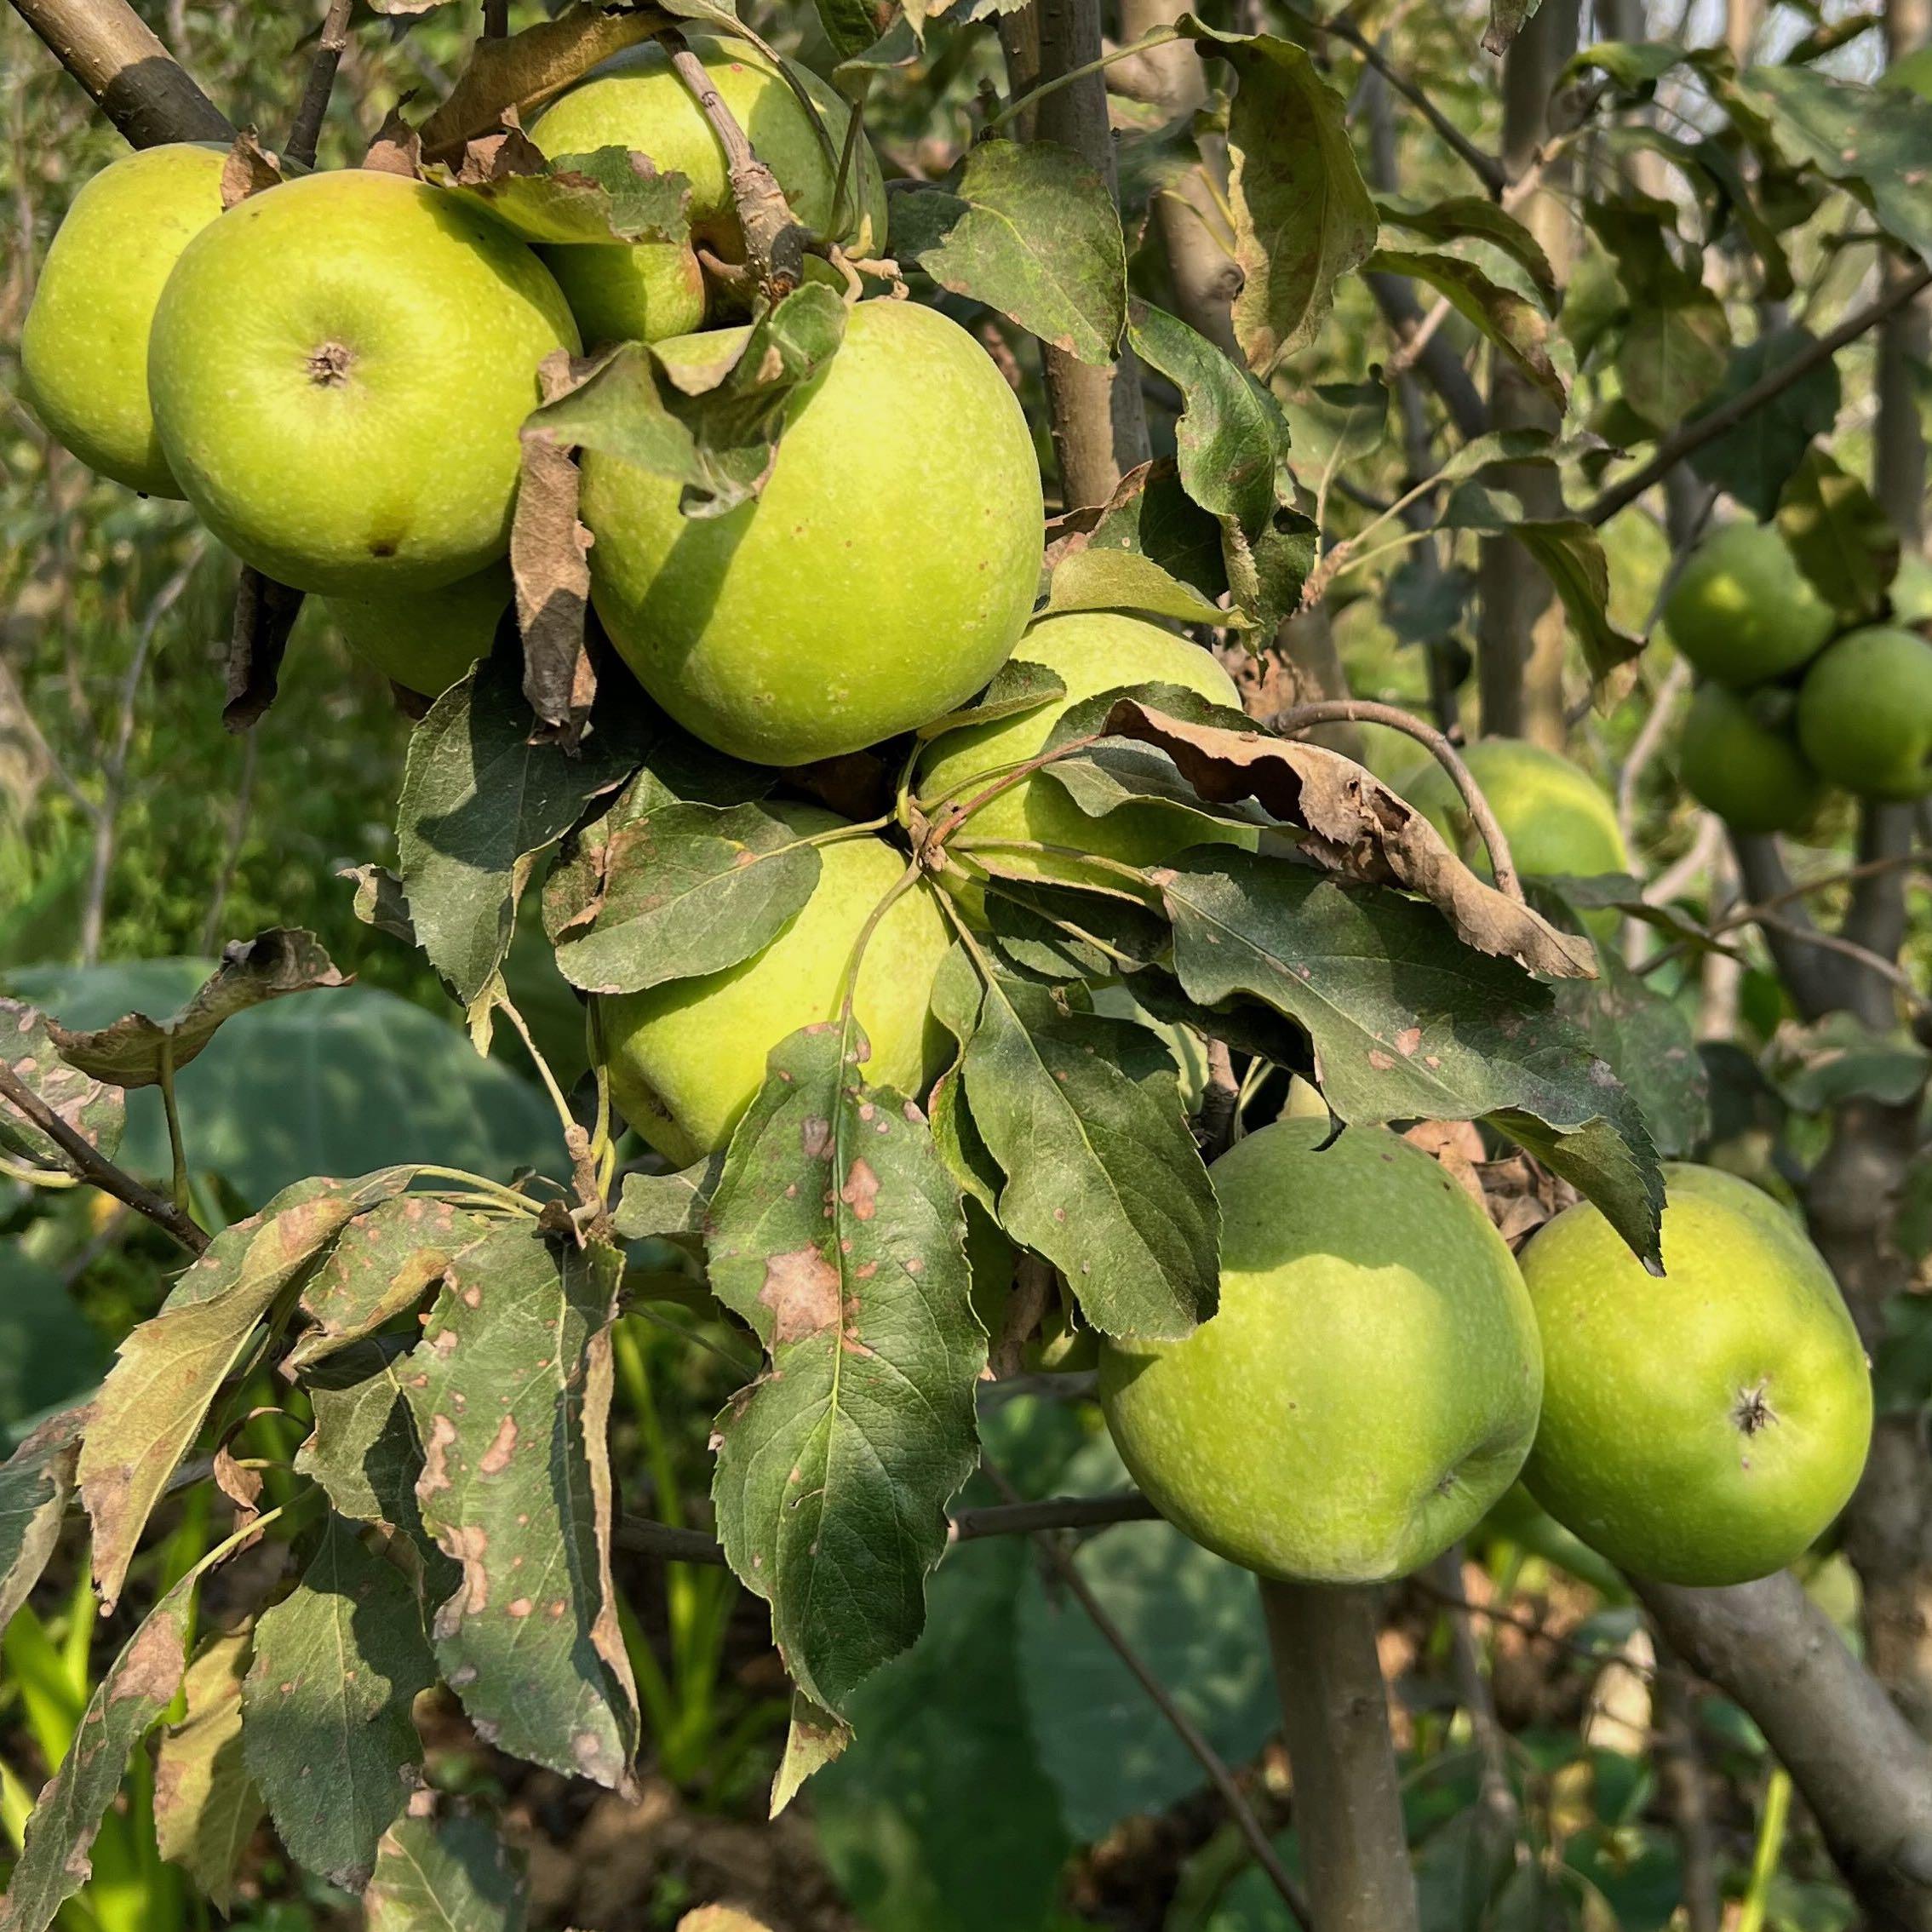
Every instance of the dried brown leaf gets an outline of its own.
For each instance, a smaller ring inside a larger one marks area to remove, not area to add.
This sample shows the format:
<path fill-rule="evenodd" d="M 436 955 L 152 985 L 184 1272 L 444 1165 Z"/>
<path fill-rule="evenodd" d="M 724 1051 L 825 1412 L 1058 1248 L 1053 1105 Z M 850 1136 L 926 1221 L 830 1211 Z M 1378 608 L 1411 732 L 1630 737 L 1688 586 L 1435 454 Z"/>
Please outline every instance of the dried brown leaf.
<path fill-rule="evenodd" d="M 227 662 L 223 725 L 236 733 L 250 729 L 272 705 L 277 695 L 280 665 L 305 596 L 303 593 L 268 579 L 250 566 L 244 566 L 239 575 L 232 633 Z"/>
<path fill-rule="evenodd" d="M 221 181 L 221 205 L 226 211 L 256 193 L 282 184 L 284 179 L 279 156 L 262 146 L 254 129 L 250 127 L 238 136 L 225 163 Z"/>
<path fill-rule="evenodd" d="M 523 434 L 523 467 L 511 538 L 511 560 L 525 658 L 524 691 L 534 712 L 559 742 L 570 748 L 578 742 L 596 695 L 596 676 L 584 642 L 590 583 L 588 554 L 592 538 L 578 516 L 581 477 L 573 453 L 546 430 L 533 427 Z M 546 403 L 567 392 L 577 381 L 571 358 L 560 350 L 546 360 L 539 375 Z"/>
<path fill-rule="evenodd" d="M 1299 850 L 1326 870 L 1364 883 L 1396 886 L 1430 899 L 1466 943 L 1486 954 L 1514 959 L 1529 970 L 1562 978 L 1588 978 L 1596 973 L 1594 950 L 1586 940 L 1562 933 L 1531 909 L 1480 880 L 1453 851 L 1423 815 L 1357 763 L 1323 746 L 1218 726 L 1188 724 L 1125 697 L 1112 706 L 1104 731 L 1155 744 L 1167 753 L 1204 802 L 1232 803 L 1252 796 L 1282 823 L 1306 830 Z"/>
<path fill-rule="evenodd" d="M 406 100 L 392 108 L 360 164 L 364 169 L 393 174 L 409 179 L 422 179 L 422 145 L 421 135 L 409 123 L 402 112 Z"/>

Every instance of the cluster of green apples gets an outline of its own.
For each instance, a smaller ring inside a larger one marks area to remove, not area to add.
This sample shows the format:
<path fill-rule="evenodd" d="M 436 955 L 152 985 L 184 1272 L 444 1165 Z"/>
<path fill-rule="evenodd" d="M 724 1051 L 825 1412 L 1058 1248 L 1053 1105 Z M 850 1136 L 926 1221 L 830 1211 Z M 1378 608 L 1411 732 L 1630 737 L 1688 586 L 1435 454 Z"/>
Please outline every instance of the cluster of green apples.
<path fill-rule="evenodd" d="M 1932 642 L 1895 622 L 1839 631 L 1836 614 L 1808 580 L 1774 527 L 1740 521 L 1723 527 L 1703 542 L 1688 560 L 1665 603 L 1664 624 L 1700 679 L 1678 737 L 1678 771 L 1690 794 L 1734 828 L 1750 833 L 1803 832 L 1814 820 L 1830 786 L 1876 800 L 1911 800 L 1932 792 Z"/>

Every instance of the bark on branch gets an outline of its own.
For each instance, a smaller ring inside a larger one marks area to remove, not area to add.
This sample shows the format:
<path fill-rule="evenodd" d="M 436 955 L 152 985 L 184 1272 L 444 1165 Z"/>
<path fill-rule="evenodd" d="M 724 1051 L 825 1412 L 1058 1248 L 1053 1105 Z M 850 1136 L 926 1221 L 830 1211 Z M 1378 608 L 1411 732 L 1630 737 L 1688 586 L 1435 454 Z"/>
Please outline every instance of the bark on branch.
<path fill-rule="evenodd" d="M 12 0 L 15 10 L 135 148 L 175 141 L 232 142 L 238 132 L 125 0 Z"/>

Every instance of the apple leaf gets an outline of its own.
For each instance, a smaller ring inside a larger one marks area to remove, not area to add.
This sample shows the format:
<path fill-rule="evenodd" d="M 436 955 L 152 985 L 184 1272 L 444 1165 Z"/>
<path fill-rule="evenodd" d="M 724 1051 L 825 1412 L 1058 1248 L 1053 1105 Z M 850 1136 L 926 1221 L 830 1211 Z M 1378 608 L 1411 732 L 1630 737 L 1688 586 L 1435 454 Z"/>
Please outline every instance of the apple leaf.
<path fill-rule="evenodd" d="M 431 1568 L 442 1564 L 421 1518 L 415 1492 L 424 1458 L 404 1385 L 410 1370 L 402 1337 L 380 1337 L 358 1341 L 311 1368 L 302 1379 L 313 1414 L 312 1433 L 295 1454 L 295 1471 L 318 1481 L 338 1513 L 354 1520 L 402 1531 L 426 1551 Z"/>
<path fill-rule="evenodd" d="M 11 1619 L 36 1585 L 58 1540 L 60 1525 L 73 1492 L 82 1432 L 89 1418 L 84 1408 L 63 1410 L 37 1427 L 0 1467 L 0 1629 Z"/>
<path fill-rule="evenodd" d="M 309 990 L 338 988 L 351 983 L 335 967 L 312 932 L 274 928 L 249 941 L 232 943 L 224 950 L 220 966 L 178 1014 L 162 1023 L 136 1012 L 100 1029 L 72 1032 L 49 1020 L 46 1029 L 64 1060 L 94 1079 L 123 1089 L 159 1084 L 164 1065 L 177 1072 L 198 1057 L 226 1019 L 263 1001 Z"/>
<path fill-rule="evenodd" d="M 101 1677 L 73 1731 L 73 1740 L 59 1769 L 42 1789 L 26 1823 L 24 1843 L 0 1903 L 0 1932 L 46 1932 L 64 1904 L 89 1878 L 93 1842 L 120 1789 L 135 1745 L 169 1708 L 181 1686 L 197 1573 L 192 1571 L 159 1600 Z"/>
<path fill-rule="evenodd" d="M 1098 548 L 1090 545 L 1063 557 L 1052 573 L 1046 614 L 1093 611 L 1127 611 L 1168 619 L 1179 622 L 1238 629 L 1253 628 L 1253 621 L 1243 611 L 1224 610 L 1144 554 L 1122 548 Z"/>
<path fill-rule="evenodd" d="M 1311 343 L 1333 307 L 1337 283 L 1362 263 L 1376 245 L 1376 207 L 1362 177 L 1347 129 L 1343 97 L 1322 82 L 1307 50 L 1281 37 L 1219 33 L 1188 16 L 1182 24 L 1207 57 L 1218 55 L 1231 66 L 1240 82 L 1229 114 L 1230 199 L 1235 217 L 1235 258 L 1244 279 L 1232 310 L 1235 333 L 1251 367 L 1265 377 L 1287 357 Z"/>
<path fill-rule="evenodd" d="M 1554 271 L 1541 244 L 1528 227 L 1486 197 L 1460 194 L 1424 206 L 1407 205 L 1389 198 L 1377 198 L 1378 221 L 1437 243 L 1448 244 L 1466 240 L 1487 243 L 1501 249 L 1522 268 L 1542 298 L 1546 312 L 1554 313 L 1560 304 L 1560 291 Z"/>
<path fill-rule="evenodd" d="M 547 158 L 519 128 L 512 127 L 469 142 L 456 169 L 432 168 L 428 178 L 485 205 L 493 215 L 528 242 L 539 244 L 683 244 L 689 238 L 689 180 L 679 173 L 658 171 L 647 156 L 612 145 L 591 152 Z"/>
<path fill-rule="evenodd" d="M 632 1173 L 624 1176 L 620 1199 L 612 1220 L 620 1238 L 633 1242 L 656 1236 L 702 1235 L 710 1203 L 723 1171 L 723 1155 L 714 1155 L 678 1172 L 662 1175 Z"/>
<path fill-rule="evenodd" d="M 397 833 L 402 886 L 420 945 L 466 1007 L 482 994 L 507 955 L 519 899 L 534 858 L 561 839 L 590 801 L 622 784 L 645 757 L 647 728 L 633 697 L 619 691 L 597 709 L 593 732 L 576 754 L 554 743 L 534 742 L 517 654 L 500 649 L 439 697 L 411 737 L 398 805 Z"/>
<path fill-rule="evenodd" d="M 1047 577 L 1074 554 L 1085 550 L 1133 553 L 1148 559 L 1218 608 L 1230 588 L 1220 521 L 1189 497 L 1173 458 L 1162 458 L 1140 466 L 1126 475 L 1108 504 L 1070 511 L 1049 525 L 1045 569 Z M 1227 623 L 1230 615 L 1224 610 L 1219 622 Z"/>
<path fill-rule="evenodd" d="M 966 706 L 920 726 L 915 735 L 922 740 L 935 739 L 955 730 L 973 728 L 1035 710 L 1065 696 L 1065 685 L 1058 675 L 1046 666 L 1016 656 L 1003 665 L 983 691 Z"/>
<path fill-rule="evenodd" d="M 930 1011 L 954 1042 L 951 1063 L 936 1081 L 930 1094 L 930 1122 L 937 1151 L 961 1190 L 990 1217 L 995 1217 L 1001 1173 L 980 1134 L 966 1101 L 963 1076 L 963 1053 L 977 1026 L 983 1000 L 983 985 L 972 954 L 962 945 L 955 945 L 941 962 L 931 994 Z"/>
<path fill-rule="evenodd" d="M 506 1751 L 616 1789 L 627 1786 L 636 1730 L 635 1701 L 608 1569 L 611 1502 L 605 1434 L 611 1376 L 609 1328 L 622 1258 L 610 1247 L 553 1245 L 531 1227 L 507 1227 L 458 1257 L 404 1378 L 425 1456 L 416 1493 L 424 1523 L 444 1554 L 462 1565 L 462 1582 L 434 1614 L 436 1657 L 473 1720 Z"/>
<path fill-rule="evenodd" d="M 1119 215 L 1104 177 L 1074 152 L 1052 142 L 994 139 L 971 145 L 957 173 L 944 186 L 896 191 L 891 201 L 891 248 L 898 260 L 914 261 L 944 290 L 998 310 L 1046 344 L 1092 365 L 1109 364 L 1116 356 L 1127 319 L 1127 253 Z"/>
<path fill-rule="evenodd" d="M 1508 963 L 1459 943 L 1426 909 L 1390 892 L 1351 887 L 1275 860 L 1214 847 L 1188 853 L 1165 880 L 1164 897 L 1175 931 L 1174 971 L 1189 995 L 1209 1006 L 1244 994 L 1260 1000 L 1306 1029 L 1314 1045 L 1320 1086 L 1335 1115 L 1352 1124 L 1485 1118 L 1524 1144 L 1597 1202 L 1638 1255 L 1655 1261 L 1664 1188 L 1654 1149 L 1633 1099 L 1584 1038 L 1558 1013 L 1553 992 Z"/>
<path fill-rule="evenodd" d="M 125 1122 L 126 1103 L 121 1092 L 89 1075 L 64 1059 L 53 1038 L 54 1023 L 36 1009 L 20 1001 L 0 997 L 0 1064 L 101 1154 L 111 1158 L 118 1146 Z M 67 1159 L 60 1146 L 0 1095 L 0 1153 L 51 1168 L 66 1167 Z"/>
<path fill-rule="evenodd" d="M 708 1272 L 714 1293 L 757 1333 L 772 1367 L 719 1414 L 714 1495 L 721 1542 L 738 1578 L 771 1605 L 774 1642 L 800 1689 L 835 1715 L 865 1677 L 914 1643 L 924 1622 L 925 1579 L 947 1545 L 946 1505 L 976 1465 L 974 1388 L 986 1365 L 986 1339 L 971 1305 L 962 1202 L 921 1112 L 908 1098 L 863 1081 L 863 1037 L 851 1022 L 803 1029 L 772 1049 L 767 1080 L 732 1139 L 709 1218 Z"/>
<path fill-rule="evenodd" d="M 816 9 L 821 28 L 838 61 L 844 62 L 863 54 L 879 39 L 878 11 L 870 0 L 816 0 Z"/>
<path fill-rule="evenodd" d="M 1722 383 L 1728 369 L 1732 338 L 1722 302 L 1699 287 L 1667 301 L 1639 304 L 1622 332 L 1614 362 L 1625 402 L 1659 432 L 1675 427 L 1705 405 Z"/>
<path fill-rule="evenodd" d="M 1568 403 L 1567 386 L 1550 355 L 1551 326 L 1547 312 L 1515 290 L 1498 284 L 1476 263 L 1448 254 L 1379 246 L 1362 264 L 1365 272 L 1392 274 L 1425 282 L 1447 299 L 1452 307 L 1504 353 L 1526 379 L 1561 411 Z"/>
<path fill-rule="evenodd" d="M 721 352 L 709 363 L 667 364 L 643 344 L 626 344 L 582 366 L 580 380 L 531 416 L 524 433 L 608 455 L 670 478 L 684 485 L 681 507 L 687 517 L 721 516 L 759 496 L 775 458 L 785 415 L 795 393 L 823 371 L 842 342 L 846 309 L 838 293 L 822 284 L 807 282 L 769 309 L 746 332 L 719 331 L 712 338 Z"/>
<path fill-rule="evenodd" d="M 997 973 L 982 974 L 983 997 L 960 1068 L 972 1120 L 1005 1178 L 998 1200 L 998 1221 L 1011 1237 L 1045 1255 L 1066 1277 L 1088 1322 L 1106 1335 L 1158 1339 L 1183 1337 L 1214 1312 L 1218 1290 L 1219 1209 L 1186 1121 L 1173 1063 L 1144 1027 L 1075 1010 L 1063 994 Z"/>
<path fill-rule="evenodd" d="M 1806 577 L 1848 625 L 1878 616 L 1900 559 L 1898 533 L 1864 483 L 1815 446 L 1803 455 L 1781 492 L 1776 512 L 1777 527 Z"/>
<path fill-rule="evenodd" d="M 214 1636 L 188 1664 L 184 1678 L 185 1715 L 164 1731 L 157 1747 L 153 1803 L 158 1848 L 163 1858 L 184 1868 L 212 1904 L 225 1912 L 234 1910 L 239 1864 L 263 1814 L 263 1803 L 246 1770 L 242 1739 L 242 1682 L 249 1661 L 251 1632 L 246 1625 L 232 1633 Z"/>
<path fill-rule="evenodd" d="M 1837 416 L 1842 387 L 1836 359 L 1827 358 L 1763 405 L 1749 412 L 1734 427 L 1694 451 L 1688 460 L 1700 479 L 1728 491 L 1762 521 L 1774 516 L 1778 502 L 1814 438 L 1828 433 Z M 1808 347 L 1815 339 L 1802 325 L 1788 324 L 1732 352 L 1724 379 L 1708 400 L 1707 410 L 1716 410 Z"/>
<path fill-rule="evenodd" d="M 528 1905 L 520 1861 L 487 1816 L 456 1815 L 434 1820 L 410 1814 L 396 1821 L 379 1843 L 375 1872 L 363 1896 L 364 1932 L 525 1932 Z"/>
<path fill-rule="evenodd" d="M 1482 40 L 1483 49 L 1499 59 L 1505 54 L 1522 28 L 1535 15 L 1541 0 L 1490 0 L 1488 22 Z"/>
<path fill-rule="evenodd" d="M 243 1361 L 259 1326 L 307 1276 L 337 1235 L 358 1214 L 404 1190 L 416 1170 L 398 1167 L 352 1183 L 317 1179 L 283 1191 L 258 1214 L 232 1225 L 178 1279 L 159 1312 L 129 1334 L 93 1407 L 77 1469 L 82 1497 L 94 1528 L 93 1572 L 105 1606 L 112 1608 L 147 1517 L 182 1456 L 194 1440 L 219 1387 Z"/>
<path fill-rule="evenodd" d="M 623 995 L 736 966 L 761 949 L 803 909 L 817 884 L 822 864 L 815 845 L 753 803 L 719 807 L 681 800 L 646 773 L 582 834 L 546 886 L 543 907 L 546 930 L 555 945 L 559 968 L 571 983 L 593 994 Z"/>
<path fill-rule="evenodd" d="M 1104 981 L 1138 969 L 1165 955 L 1171 941 L 1166 919 L 1140 900 L 1123 892 L 1089 891 L 994 871 L 989 880 L 986 903 L 990 937 L 998 953 L 1024 976 L 1048 982 Z M 997 857 L 989 854 L 986 859 L 996 867 Z"/>

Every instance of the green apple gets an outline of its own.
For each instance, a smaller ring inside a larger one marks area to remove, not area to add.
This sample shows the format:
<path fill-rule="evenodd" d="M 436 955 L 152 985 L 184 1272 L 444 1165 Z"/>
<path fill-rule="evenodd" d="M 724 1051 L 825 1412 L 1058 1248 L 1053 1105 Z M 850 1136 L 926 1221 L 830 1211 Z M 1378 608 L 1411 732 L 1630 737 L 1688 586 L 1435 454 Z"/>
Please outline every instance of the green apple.
<path fill-rule="evenodd" d="M 1464 760 L 1507 839 L 1518 871 L 1531 877 L 1591 876 L 1630 872 L 1630 858 L 1610 797 L 1586 771 L 1560 754 L 1516 738 L 1483 738 L 1462 748 Z M 1487 852 L 1453 783 L 1440 765 L 1431 759 L 1398 788 L 1405 798 L 1428 817 L 1454 850 L 1488 874 Z"/>
<path fill-rule="evenodd" d="M 1781 1568 L 1803 1553 L 1843 1507 L 1860 1475 L 1870 1439 L 1873 1399 L 1860 1340 L 1826 1264 L 1792 1218 L 1750 1184 L 1711 1167 L 1667 1167 L 1662 1279 L 1650 1276 L 1593 1205 L 1572 1207 L 1538 1231 L 1523 1254 L 1523 1270 L 1543 1337 L 1546 1370 L 1542 1419 L 1524 1478 L 1538 1502 L 1593 1549 L 1637 1575 L 1710 1587 L 1745 1582 Z"/>
<path fill-rule="evenodd" d="M 1682 570 L 1664 605 L 1663 620 L 1679 651 L 1705 677 L 1741 688 L 1783 676 L 1814 658 L 1837 625 L 1834 613 L 1805 576 L 1775 527 L 1740 521 L 1723 527 L 1698 547 Z"/>
<path fill-rule="evenodd" d="M 148 345 L 154 314 L 171 270 L 191 239 L 222 214 L 221 183 L 226 151 L 209 144 L 170 144 L 129 153 L 93 177 L 77 193 L 49 249 L 19 341 L 24 394 L 51 434 L 89 467 L 146 495 L 169 498 L 182 495 L 157 437 L 149 393 Z"/>
<path fill-rule="evenodd" d="M 1224 1218 L 1220 1310 L 1182 1342 L 1104 1344 L 1098 1379 L 1101 1405 L 1122 1459 L 1164 1516 L 1205 1546 L 1263 1575 L 1332 1584 L 1367 1584 L 1405 1574 L 1429 1561 L 1474 1524 L 1515 1480 L 1535 1430 L 1543 1370 L 1535 1320 L 1514 1258 L 1479 1207 L 1436 1162 L 1382 1128 L 1347 1129 L 1328 1147 L 1327 1121 L 1281 1120 L 1238 1142 L 1211 1170 Z"/>
<path fill-rule="evenodd" d="M 1879 86 L 1902 88 L 1932 100 L 1932 47 L 1917 49 L 1893 61 L 1878 78 Z"/>
<path fill-rule="evenodd" d="M 1790 731 L 1763 718 L 1755 700 L 1717 683 L 1700 685 L 1683 719 L 1677 754 L 1679 777 L 1694 798 L 1734 828 L 1749 833 L 1796 832 L 1810 823 L 1822 801 L 1825 788 Z M 1788 693 L 1773 694 L 1788 702 Z"/>
<path fill-rule="evenodd" d="M 509 564 L 503 562 L 435 591 L 365 598 L 337 597 L 323 600 L 327 613 L 353 651 L 379 672 L 405 688 L 434 697 L 463 676 L 476 660 L 490 652 L 500 624 L 513 599 L 513 586 Z"/>
<path fill-rule="evenodd" d="M 875 836 L 857 835 L 822 845 L 820 880 L 806 904 L 763 950 L 734 968 L 602 1000 L 603 1029 L 613 1097 L 632 1126 L 666 1157 L 684 1167 L 722 1147 L 764 1082 L 769 1051 L 794 1030 L 836 1018 L 847 963 L 862 927 L 906 868 L 907 856 Z M 854 1013 L 871 1046 L 867 1080 L 923 1100 L 927 1057 L 939 1038 L 927 1012 L 932 983 L 950 942 L 949 928 L 929 887 L 920 884 L 893 904 L 870 936 L 857 983 Z M 800 837 L 836 830 L 846 822 L 815 806 L 767 805 Z"/>
<path fill-rule="evenodd" d="M 1039 753 L 1065 710 L 1105 691 L 1153 682 L 1182 686 L 1238 712 L 1241 701 L 1234 684 L 1213 653 L 1144 619 L 1113 612 L 1077 612 L 1044 618 L 1026 632 L 1014 656 L 1055 672 L 1066 687 L 1066 698 L 1008 719 L 946 734 L 926 753 L 918 772 L 917 790 L 925 810 L 969 799 L 1007 771 Z M 1257 834 L 1157 800 L 1132 803 L 1097 818 L 1083 812 L 1058 782 L 1041 771 L 988 801 L 949 840 L 949 850 L 966 857 L 982 841 L 1017 841 L 1052 846 L 1136 867 L 1161 864 L 1191 845 L 1225 842 L 1254 849 Z M 987 850 L 985 858 L 1001 870 L 1033 877 L 1121 886 L 1119 877 L 1070 857 Z M 977 919 L 984 903 L 978 885 L 947 875 Z"/>
<path fill-rule="evenodd" d="M 1800 690 L 1797 710 L 1798 737 L 1808 760 L 1825 777 L 1855 793 L 1882 799 L 1912 800 L 1932 792 L 1932 645 L 1912 631 L 1883 625 L 1854 632 L 1836 641 L 1813 664 Z"/>
<path fill-rule="evenodd" d="M 719 748 L 757 763 L 791 766 L 858 749 L 941 715 L 983 685 L 1012 651 L 1035 597 L 1043 547 L 1041 486 L 1031 436 L 1018 402 L 979 343 L 936 309 L 880 300 L 853 307 L 839 353 L 789 403 L 783 440 L 760 497 L 716 518 L 686 519 L 679 482 L 596 450 L 583 458 L 582 519 L 595 539 L 590 556 L 595 608 L 616 648 L 651 695 L 681 724 Z M 714 360 L 720 346 L 714 334 L 656 345 L 653 353 L 671 364 Z"/>
<path fill-rule="evenodd" d="M 883 177 L 869 144 L 862 137 L 835 225 L 833 204 L 840 154 L 851 109 L 832 89 L 801 66 L 787 64 L 791 77 L 749 43 L 734 37 L 691 32 L 686 37 L 725 103 L 776 177 L 801 226 L 844 242 L 862 255 L 877 254 L 886 244 L 886 211 Z M 533 140 L 552 158 L 617 146 L 647 156 L 661 173 L 676 172 L 689 179 L 692 242 L 725 262 L 742 261 L 745 250 L 721 143 L 655 39 L 618 55 L 543 112 L 530 131 Z M 566 244 L 542 250 L 570 301 L 588 341 L 659 340 L 700 328 L 706 314 L 706 290 L 693 246 L 681 244 Z M 790 83 L 807 92 L 823 118 L 823 136 Z"/>
<path fill-rule="evenodd" d="M 388 173 L 353 169 L 307 175 L 249 198 L 203 230 L 184 250 L 158 305 L 150 347 L 149 380 L 162 445 L 185 494 L 221 541 L 270 577 L 306 591 L 361 597 L 431 590 L 479 571 L 505 554 L 520 462 L 519 426 L 538 402 L 537 365 L 553 351 L 582 346 L 561 292 L 534 254 L 485 212 L 460 196 Z"/>

